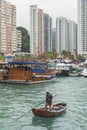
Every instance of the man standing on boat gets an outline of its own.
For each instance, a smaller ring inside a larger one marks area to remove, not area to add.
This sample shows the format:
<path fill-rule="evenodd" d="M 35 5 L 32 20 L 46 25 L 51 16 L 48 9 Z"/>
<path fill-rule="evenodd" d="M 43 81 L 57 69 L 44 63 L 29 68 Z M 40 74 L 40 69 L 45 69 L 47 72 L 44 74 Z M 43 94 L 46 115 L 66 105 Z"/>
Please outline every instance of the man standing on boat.
<path fill-rule="evenodd" d="M 47 91 L 46 94 L 46 109 L 48 109 L 48 106 L 51 111 L 52 99 L 53 98 L 52 94 Z"/>

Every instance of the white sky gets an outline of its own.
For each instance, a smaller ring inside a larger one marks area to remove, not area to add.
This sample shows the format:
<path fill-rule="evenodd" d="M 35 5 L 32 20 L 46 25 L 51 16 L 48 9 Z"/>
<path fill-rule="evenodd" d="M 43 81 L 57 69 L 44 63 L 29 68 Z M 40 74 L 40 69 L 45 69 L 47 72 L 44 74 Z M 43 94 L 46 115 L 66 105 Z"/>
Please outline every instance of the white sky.
<path fill-rule="evenodd" d="M 24 27 L 28 30 L 29 30 L 29 26 L 30 22 L 29 23 L 30 19 L 29 21 L 30 11 L 30 5 L 38 5 L 38 8 L 40 8 L 44 10 L 44 13 L 50 14 L 48 15 L 51 16 L 53 21 L 53 27 L 55 27 L 56 22 L 56 18 L 60 16 L 66 17 L 66 18 L 70 20 L 75 20 L 73 21 L 77 22 L 77 0 L 6 0 L 8 1 L 12 3 L 12 4 L 16 6 L 17 14 L 17 26 L 20 26 Z"/>

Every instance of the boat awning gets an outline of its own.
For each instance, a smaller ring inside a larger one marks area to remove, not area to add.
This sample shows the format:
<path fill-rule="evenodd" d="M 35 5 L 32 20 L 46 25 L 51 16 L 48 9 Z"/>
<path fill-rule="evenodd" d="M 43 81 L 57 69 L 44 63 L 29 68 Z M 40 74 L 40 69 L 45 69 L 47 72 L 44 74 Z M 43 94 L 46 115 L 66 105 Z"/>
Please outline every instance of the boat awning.
<path fill-rule="evenodd" d="M 46 65 L 46 63 L 42 62 L 8 62 L 9 65 L 25 65 L 30 64 L 33 65 L 31 64 L 42 65 Z"/>

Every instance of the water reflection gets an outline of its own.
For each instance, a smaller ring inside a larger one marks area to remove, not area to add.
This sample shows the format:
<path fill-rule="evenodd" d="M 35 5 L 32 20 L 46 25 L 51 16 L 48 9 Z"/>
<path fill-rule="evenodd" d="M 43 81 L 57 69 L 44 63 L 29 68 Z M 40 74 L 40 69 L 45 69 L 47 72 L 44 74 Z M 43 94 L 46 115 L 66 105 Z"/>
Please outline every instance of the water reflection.
<path fill-rule="evenodd" d="M 32 124 L 33 126 L 37 126 L 46 127 L 48 129 L 46 130 L 51 130 L 53 125 L 55 121 L 55 117 L 50 118 L 46 117 L 48 118 L 35 116 L 32 118 Z"/>

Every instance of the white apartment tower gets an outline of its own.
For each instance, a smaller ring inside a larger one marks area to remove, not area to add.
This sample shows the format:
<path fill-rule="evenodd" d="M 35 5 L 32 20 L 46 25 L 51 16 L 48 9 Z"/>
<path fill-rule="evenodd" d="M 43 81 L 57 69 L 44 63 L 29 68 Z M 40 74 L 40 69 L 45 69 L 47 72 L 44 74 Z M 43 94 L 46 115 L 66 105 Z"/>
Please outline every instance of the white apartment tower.
<path fill-rule="evenodd" d="M 63 17 L 60 17 L 56 19 L 56 52 L 60 54 L 61 54 L 63 50 L 64 50 L 68 51 L 69 49 L 68 35 L 68 20 L 67 19 Z"/>
<path fill-rule="evenodd" d="M 87 54 L 87 0 L 78 0 L 78 4 L 77 2 L 78 8 L 78 16 L 77 14 L 78 20 L 78 54 Z"/>
<path fill-rule="evenodd" d="M 7 54 L 13 52 L 14 50 L 15 52 L 17 48 L 16 43 L 16 7 L 9 2 L 8 2 L 4 0 L 0 0 L 0 51 L 2 51 L 2 52 Z"/>
<path fill-rule="evenodd" d="M 37 54 L 38 48 L 38 9 L 37 5 L 31 5 L 30 8 L 30 53 L 33 54 Z"/>
<path fill-rule="evenodd" d="M 46 51 L 51 51 L 52 49 L 52 20 L 49 16 L 48 14 L 44 14 L 43 10 L 38 8 L 37 5 L 31 5 L 30 8 L 30 53 L 36 55 L 42 54 Z"/>
<path fill-rule="evenodd" d="M 31 5 L 30 8 L 30 53 L 35 55 L 39 55 L 43 53 L 44 51 L 44 14 L 42 9 L 39 9 L 37 5 Z"/>
<path fill-rule="evenodd" d="M 69 53 L 70 51 L 73 55 L 75 50 L 76 52 L 77 50 L 77 26 L 75 22 L 71 20 L 68 20 L 68 26 L 69 30 L 68 28 L 69 34 L 68 32 L 69 40 Z"/>

